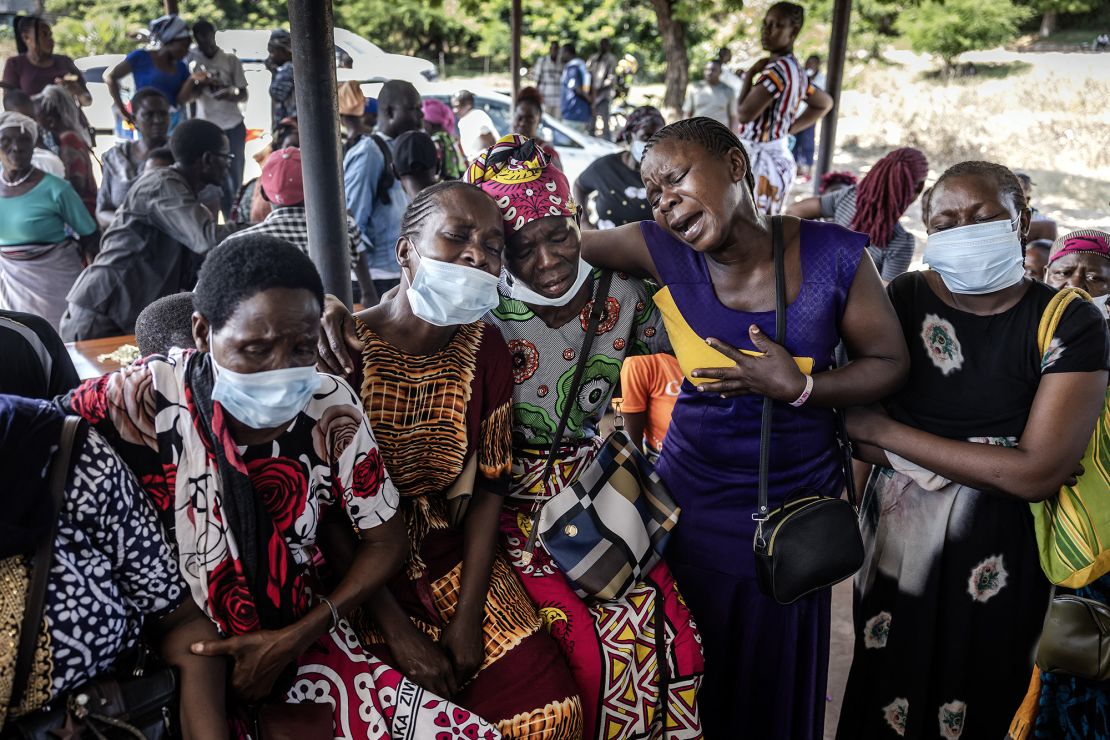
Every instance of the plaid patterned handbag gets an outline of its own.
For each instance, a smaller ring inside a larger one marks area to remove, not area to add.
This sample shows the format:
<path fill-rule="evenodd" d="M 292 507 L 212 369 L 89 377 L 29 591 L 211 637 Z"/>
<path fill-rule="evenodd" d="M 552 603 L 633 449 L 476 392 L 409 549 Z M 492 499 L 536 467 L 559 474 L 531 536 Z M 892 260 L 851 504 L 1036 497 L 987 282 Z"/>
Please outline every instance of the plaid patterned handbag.
<path fill-rule="evenodd" d="M 565 487 L 545 502 L 536 504 L 531 514 L 532 526 L 522 559 L 530 561 L 537 537 L 580 597 L 597 601 L 618 600 L 648 573 L 660 560 L 667 540 L 678 520 L 679 508 L 650 463 L 619 426 L 606 439 L 596 458 L 573 484 Z M 598 326 L 606 311 L 606 300 L 613 273 L 605 272 L 600 280 L 568 398 L 575 398 Z M 551 475 L 571 407 L 568 403 L 561 416 L 544 472 L 544 482 Z"/>

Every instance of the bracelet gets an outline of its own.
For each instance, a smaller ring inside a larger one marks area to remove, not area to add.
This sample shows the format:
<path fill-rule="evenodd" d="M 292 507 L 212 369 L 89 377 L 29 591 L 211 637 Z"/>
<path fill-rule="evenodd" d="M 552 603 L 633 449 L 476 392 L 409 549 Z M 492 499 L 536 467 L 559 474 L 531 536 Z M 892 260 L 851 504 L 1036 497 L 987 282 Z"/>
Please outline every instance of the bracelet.
<path fill-rule="evenodd" d="M 805 375 L 806 379 L 805 388 L 796 400 L 789 404 L 793 407 L 800 407 L 806 403 L 812 393 L 814 386 L 814 381 L 812 375 Z"/>
<path fill-rule="evenodd" d="M 333 603 L 326 597 L 322 595 L 318 597 L 320 602 L 324 604 L 329 608 L 331 615 L 331 626 L 328 632 L 334 632 L 338 627 L 340 618 L 337 610 Z"/>

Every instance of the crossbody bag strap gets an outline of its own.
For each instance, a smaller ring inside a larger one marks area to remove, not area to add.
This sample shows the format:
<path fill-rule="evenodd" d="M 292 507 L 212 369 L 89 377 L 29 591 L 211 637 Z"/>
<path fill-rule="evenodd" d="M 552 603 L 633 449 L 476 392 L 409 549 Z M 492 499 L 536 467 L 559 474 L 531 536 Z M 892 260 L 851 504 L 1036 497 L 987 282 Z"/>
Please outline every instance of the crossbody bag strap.
<path fill-rule="evenodd" d="M 54 513 L 51 527 L 35 552 L 32 575 L 25 604 L 12 687 L 11 702 L 14 706 L 21 700 L 29 679 L 43 615 L 58 523 L 64 500 L 64 491 L 69 478 L 74 442 L 82 420 L 76 416 L 67 416 L 63 421 L 58 450 L 50 469 L 49 488 Z"/>
<path fill-rule="evenodd" d="M 762 547 L 762 522 L 766 520 L 769 509 L 768 501 L 770 444 L 773 415 L 773 400 L 769 397 L 764 397 L 762 412 L 759 455 L 759 468 L 757 512 L 751 516 L 758 524 L 757 541 Z M 775 342 L 781 345 L 785 343 L 786 325 L 786 295 L 782 217 L 772 216 L 772 239 L 775 280 Z"/>
<path fill-rule="evenodd" d="M 570 390 L 554 436 L 540 482 L 541 494 L 553 471 L 559 447 L 568 422 L 569 416 L 588 362 L 590 351 L 600 323 L 607 313 L 607 301 L 613 275 L 612 271 L 604 271 L 597 284 L 594 299 L 581 349 L 572 379 Z M 542 498 L 537 498 L 531 513 L 531 530 L 522 558 L 526 564 L 530 561 L 537 537 L 539 516 L 542 505 Z"/>

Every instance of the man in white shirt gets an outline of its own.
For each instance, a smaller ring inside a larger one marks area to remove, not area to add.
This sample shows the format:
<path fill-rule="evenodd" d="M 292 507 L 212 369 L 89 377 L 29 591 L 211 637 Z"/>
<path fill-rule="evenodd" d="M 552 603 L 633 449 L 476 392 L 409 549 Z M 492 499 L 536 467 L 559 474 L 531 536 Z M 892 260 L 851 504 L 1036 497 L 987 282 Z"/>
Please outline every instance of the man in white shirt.
<path fill-rule="evenodd" d="M 231 205 L 242 184 L 246 131 L 243 114 L 238 105 L 248 100 L 247 83 L 242 64 L 238 58 L 219 48 L 215 41 L 216 28 L 207 20 L 200 20 L 193 25 L 193 35 L 197 44 L 189 52 L 188 63 L 194 74 L 194 83 L 202 89 L 196 100 L 198 118 L 209 121 L 220 127 L 228 138 L 231 156 L 229 181 L 222 188 L 221 206 L 226 218 L 230 217 Z"/>
<path fill-rule="evenodd" d="M 706 63 L 704 70 L 704 80 L 689 91 L 683 109 L 686 118 L 703 116 L 715 119 L 733 131 L 737 129 L 737 94 L 727 85 L 721 81 L 721 63 L 715 59 Z"/>
<path fill-rule="evenodd" d="M 734 90 L 734 93 L 738 96 L 743 83 L 742 78 L 733 72 L 729 67 L 732 60 L 732 53 L 727 47 L 723 47 L 718 50 L 717 59 L 720 63 L 721 67 L 720 80 Z"/>
<path fill-rule="evenodd" d="M 466 158 L 468 162 L 472 161 L 480 152 L 496 143 L 500 136 L 490 116 L 485 111 L 475 107 L 474 94 L 467 90 L 461 90 L 455 96 L 452 102 L 459 132 L 459 140 Z"/>

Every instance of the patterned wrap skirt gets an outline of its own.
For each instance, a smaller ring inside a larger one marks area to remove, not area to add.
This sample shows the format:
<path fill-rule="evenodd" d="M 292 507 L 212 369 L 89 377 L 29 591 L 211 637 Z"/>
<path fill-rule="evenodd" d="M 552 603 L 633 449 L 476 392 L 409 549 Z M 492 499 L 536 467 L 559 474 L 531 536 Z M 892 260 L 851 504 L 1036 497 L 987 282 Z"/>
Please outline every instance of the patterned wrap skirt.
<path fill-rule="evenodd" d="M 530 514 L 537 499 L 547 499 L 563 486 L 571 484 L 596 456 L 601 439 L 566 449 L 545 489 L 540 485 L 547 452 L 514 450 L 513 485 L 501 516 L 501 530 L 510 561 L 532 600 L 537 604 L 544 623 L 568 660 L 583 703 L 584 738 L 667 738 L 675 740 L 703 737 L 697 699 L 703 671 L 703 657 L 696 627 L 668 569 L 663 561 L 621 600 L 590 604 L 580 599 L 539 541 L 528 565 L 521 558 L 530 530 Z M 657 652 L 657 633 L 662 629 L 664 654 Z"/>

